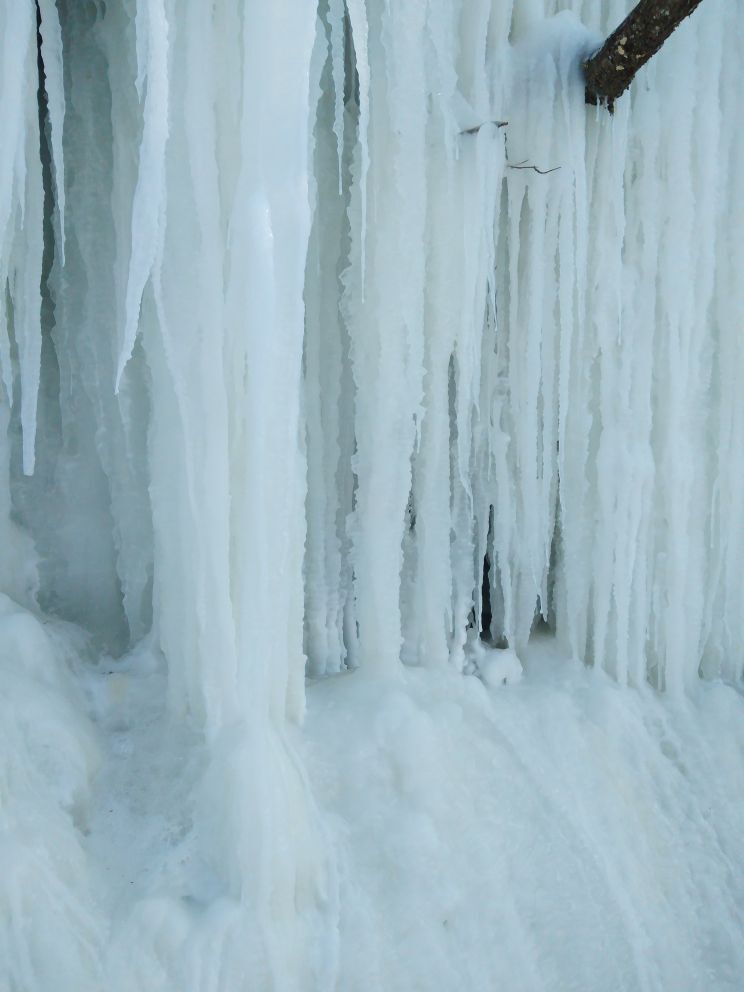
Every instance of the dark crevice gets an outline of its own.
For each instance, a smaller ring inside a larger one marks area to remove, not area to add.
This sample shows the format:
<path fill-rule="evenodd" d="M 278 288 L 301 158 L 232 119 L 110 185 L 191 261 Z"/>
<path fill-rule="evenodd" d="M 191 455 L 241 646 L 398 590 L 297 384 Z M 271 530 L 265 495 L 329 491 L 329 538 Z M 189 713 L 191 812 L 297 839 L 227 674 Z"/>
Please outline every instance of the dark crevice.
<path fill-rule="evenodd" d="M 483 558 L 481 582 L 481 610 L 480 639 L 491 643 L 493 635 L 492 627 L 493 615 L 491 597 L 491 563 L 488 550 Z M 487 543 L 486 547 L 491 549 L 493 541 L 494 507 L 490 505 L 488 528 Z"/>
<path fill-rule="evenodd" d="M 481 639 L 490 641 L 491 637 L 492 614 L 490 590 L 490 561 L 487 553 L 483 560 L 482 582 L 481 593 L 481 626 L 480 635 Z"/>
<path fill-rule="evenodd" d="M 36 4 L 37 26 L 37 58 L 38 80 L 37 97 L 40 143 L 40 155 L 44 198 L 43 215 L 43 249 L 41 286 L 42 308 L 42 334 L 50 327 L 53 319 L 53 302 L 49 286 L 49 276 L 55 259 L 53 218 L 56 207 L 52 173 L 52 158 L 50 142 L 50 126 L 46 76 L 42 52 L 41 21 L 41 11 L 37 0 Z M 50 346 L 49 333 L 44 336 Z"/>

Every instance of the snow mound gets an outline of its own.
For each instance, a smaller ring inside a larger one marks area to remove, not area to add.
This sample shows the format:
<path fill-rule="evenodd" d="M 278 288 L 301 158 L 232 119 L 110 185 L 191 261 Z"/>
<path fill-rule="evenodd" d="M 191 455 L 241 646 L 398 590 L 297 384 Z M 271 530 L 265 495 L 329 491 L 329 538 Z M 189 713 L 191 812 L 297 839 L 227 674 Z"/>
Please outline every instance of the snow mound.
<path fill-rule="evenodd" d="M 521 680 L 523 670 L 521 662 L 516 652 L 509 648 L 498 648 L 489 645 L 478 637 L 473 637 L 468 640 L 466 651 L 466 672 L 477 675 L 489 689 L 517 683 Z"/>
<path fill-rule="evenodd" d="M 309 687 L 308 727 L 310 780 L 334 832 L 341 880 L 339 989 L 434 992 L 591 989 L 660 990 L 738 990 L 744 969 L 744 901 L 743 804 L 744 699 L 722 684 L 706 685 L 686 701 L 677 703 L 652 691 L 621 690 L 606 676 L 562 659 L 549 641 L 525 651 L 525 678 L 507 692 L 489 692 L 479 679 L 413 669 L 401 680 L 371 680 L 349 674 L 322 680 Z"/>
<path fill-rule="evenodd" d="M 87 992 L 100 988 L 101 923 L 93 907 L 92 883 L 83 845 L 87 824 L 89 786 L 98 762 L 98 746 L 66 665 L 73 647 L 62 632 L 42 624 L 35 616 L 0 593 L 0 781 L 0 987 L 4 990 L 53 990 L 57 992 Z"/>

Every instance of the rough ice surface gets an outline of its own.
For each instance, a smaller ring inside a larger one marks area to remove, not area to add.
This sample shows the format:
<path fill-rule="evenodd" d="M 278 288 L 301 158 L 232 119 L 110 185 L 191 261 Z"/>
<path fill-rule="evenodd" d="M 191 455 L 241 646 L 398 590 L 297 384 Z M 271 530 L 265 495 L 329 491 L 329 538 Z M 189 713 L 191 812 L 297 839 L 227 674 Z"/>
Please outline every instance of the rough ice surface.
<path fill-rule="evenodd" d="M 642 71 L 613 114 L 585 106 L 580 62 L 627 13 L 630 0 L 347 0 L 185 3 L 160 0 L 0 0 L 0 991 L 18 992 L 298 992 L 372 990 L 740 990 L 744 982 L 744 279 L 744 131 L 740 126 L 744 7 L 707 0 Z"/>

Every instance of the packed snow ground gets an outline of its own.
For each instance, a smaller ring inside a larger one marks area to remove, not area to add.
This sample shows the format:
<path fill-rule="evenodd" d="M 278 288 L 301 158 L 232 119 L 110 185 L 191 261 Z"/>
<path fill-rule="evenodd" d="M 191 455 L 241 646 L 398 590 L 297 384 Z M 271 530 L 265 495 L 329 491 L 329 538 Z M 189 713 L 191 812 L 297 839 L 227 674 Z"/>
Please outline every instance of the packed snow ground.
<path fill-rule="evenodd" d="M 540 636 L 524 652 L 522 679 L 490 680 L 439 670 L 404 668 L 393 678 L 351 672 L 310 681 L 304 734 L 292 742 L 304 762 L 334 864 L 320 913 L 325 947 L 337 949 L 324 979 L 288 973 L 284 988 L 442 992 L 509 990 L 739 990 L 744 969 L 744 697 L 731 686 L 706 682 L 681 699 L 619 687 L 607 675 L 566 659 L 551 637 Z M 1 957 L 0 987 L 43 992 L 221 990 L 262 987 L 259 961 L 240 953 L 244 907 L 210 863 L 211 837 L 202 837 L 195 813 L 209 756 L 204 741 L 167 715 L 165 670 L 151 644 L 113 667 L 109 659 L 72 663 L 77 676 L 61 676 L 49 706 L 68 700 L 64 733 L 78 740 L 53 740 L 49 712 L 28 711 L 28 695 L 11 697 L 17 720 L 34 719 L 46 732 L 33 751 L 16 747 L 8 756 L 27 753 L 31 777 L 45 776 L 45 840 L 35 853 L 48 859 L 43 874 L 22 875 L 31 823 L 18 817 L 19 835 L 5 835 L 3 896 L 28 942 L 27 972 L 17 971 L 17 946 Z M 13 643 L 31 681 L 45 642 L 69 645 L 75 631 L 41 624 L 27 613 L 6 608 L 2 620 L 3 645 Z M 514 674 L 514 661 L 484 647 L 479 662 Z M 298 901 L 300 924 L 318 928 L 317 908 Z M 53 805 L 76 809 L 76 830 Z M 80 920 L 90 925 L 81 943 Z M 294 843 L 313 842 L 299 832 Z"/>
<path fill-rule="evenodd" d="M 540 639 L 525 652 L 525 678 L 518 684 L 488 689 L 478 678 L 409 669 L 395 682 L 376 682 L 355 674 L 316 684 L 309 692 L 308 744 L 311 775 L 322 808 L 332 815 L 341 874 L 341 989 L 442 990 L 737 989 L 744 974 L 744 853 L 741 842 L 744 819 L 744 699 L 729 687 L 710 684 L 678 704 L 649 691 L 623 693 L 608 677 L 565 659 L 550 639 Z"/>

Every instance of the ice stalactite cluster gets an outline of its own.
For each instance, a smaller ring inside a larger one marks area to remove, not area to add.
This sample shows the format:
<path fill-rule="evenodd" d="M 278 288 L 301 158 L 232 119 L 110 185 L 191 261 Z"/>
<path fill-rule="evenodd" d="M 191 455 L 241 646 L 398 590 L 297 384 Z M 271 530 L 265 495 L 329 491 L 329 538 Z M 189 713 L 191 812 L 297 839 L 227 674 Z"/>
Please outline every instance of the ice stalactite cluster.
<path fill-rule="evenodd" d="M 338 878 L 295 741 L 305 704 L 305 678 L 345 671 L 395 677 L 406 666 L 465 668 L 474 635 L 522 651 L 536 625 L 549 624 L 572 655 L 626 683 L 682 692 L 702 676 L 740 679 L 744 657 L 744 281 L 744 141 L 737 106 L 744 82 L 744 11 L 738 4 L 709 0 L 675 34 L 611 115 L 585 105 L 579 62 L 627 12 L 626 0 L 347 0 L 189 3 L 178 0 L 41 0 L 37 7 L 29 0 L 0 0 L 0 368 L 0 589 L 20 604 L 86 628 L 96 649 L 117 657 L 147 638 L 166 657 L 169 713 L 205 737 L 210 757 L 193 810 L 215 899 L 207 912 L 188 894 L 139 903 L 126 927 L 171 976 L 189 965 L 184 951 L 200 923 L 199 951 L 238 989 L 249 957 L 258 979 L 288 989 L 297 973 L 331 985 L 337 956 Z M 149 981 L 120 945 L 113 951 L 132 988 Z M 70 745 L 81 768 L 90 742 L 83 731 Z"/>
<path fill-rule="evenodd" d="M 328 3 L 304 13 L 288 41 L 282 8 L 260 15 L 229 2 L 203 10 L 123 1 L 109 6 L 59 3 L 42 5 L 43 98 L 37 102 L 35 24 L 29 4 L 6 6 L 4 94 L 13 142 L 3 157 L 4 387 L 12 419 L 14 515 L 37 541 L 42 606 L 91 627 L 116 651 L 155 627 L 170 665 L 172 703 L 215 729 L 257 704 L 278 715 L 302 712 L 303 643 L 311 673 L 461 661 L 467 628 L 480 623 L 483 563 L 487 557 L 492 638 L 520 647 L 541 613 L 577 655 L 629 681 L 682 686 L 703 671 L 736 676 L 741 663 L 740 478 L 735 457 L 742 417 L 737 388 L 741 310 L 735 213 L 741 201 L 741 139 L 734 125 L 741 15 L 715 1 L 679 31 L 614 116 L 584 108 L 579 63 L 623 9 L 621 2 L 593 18 L 577 4 L 509 4 L 380 5 Z"/>
<path fill-rule="evenodd" d="M 348 663 L 389 670 L 399 659 L 423 665 L 461 659 L 466 627 L 480 624 L 482 563 L 487 555 L 491 637 L 521 648 L 541 613 L 576 656 L 608 670 L 622 682 L 680 689 L 703 675 L 739 676 L 742 662 L 742 586 L 736 576 L 744 548 L 739 521 L 743 481 L 736 453 L 743 412 L 740 399 L 742 303 L 735 215 L 742 203 L 742 143 L 735 125 L 741 12 L 714 2 L 681 28 L 613 116 L 584 108 L 579 61 L 626 12 L 626 4 L 448 4 L 416 7 L 349 5 L 345 45 L 355 47 L 344 122 L 337 103 L 341 11 L 328 7 L 330 46 L 315 130 L 316 205 L 306 281 L 305 388 L 308 448 L 305 646 L 312 671 L 336 671 Z M 341 183 L 336 176 L 334 144 L 340 146 Z"/>

